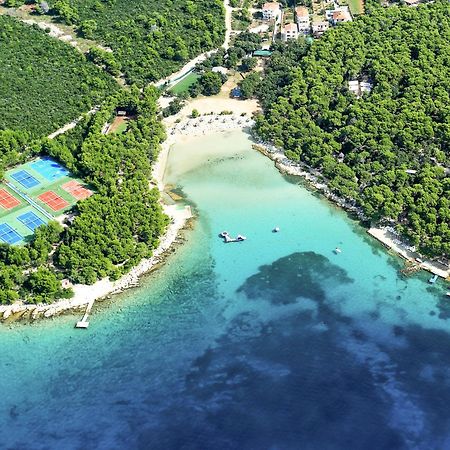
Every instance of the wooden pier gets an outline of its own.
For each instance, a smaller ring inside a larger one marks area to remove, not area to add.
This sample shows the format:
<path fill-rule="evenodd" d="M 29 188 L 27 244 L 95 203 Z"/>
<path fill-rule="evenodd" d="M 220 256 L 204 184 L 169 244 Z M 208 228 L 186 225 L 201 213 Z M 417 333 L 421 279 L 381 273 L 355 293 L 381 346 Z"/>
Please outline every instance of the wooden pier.
<path fill-rule="evenodd" d="M 84 314 L 82 319 L 76 323 L 75 328 L 80 328 L 87 329 L 89 325 L 89 320 L 88 322 L 89 315 L 93 306 L 94 302 L 95 302 L 95 298 L 94 297 L 88 304 L 85 311 L 85 314 Z"/>

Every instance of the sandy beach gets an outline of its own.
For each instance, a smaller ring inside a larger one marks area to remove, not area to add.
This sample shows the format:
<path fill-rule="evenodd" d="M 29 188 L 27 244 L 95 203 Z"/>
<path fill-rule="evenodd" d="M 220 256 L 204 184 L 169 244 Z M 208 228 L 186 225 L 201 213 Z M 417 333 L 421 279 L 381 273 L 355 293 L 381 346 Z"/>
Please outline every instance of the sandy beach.
<path fill-rule="evenodd" d="M 199 136 L 215 132 L 224 132 L 239 129 L 246 129 L 250 131 L 254 124 L 252 116 L 260 108 L 255 100 L 241 101 L 225 98 L 212 98 L 193 99 L 176 115 L 163 120 L 168 137 L 162 144 L 158 159 L 154 164 L 152 174 L 153 182 L 162 193 L 165 189 L 164 176 L 169 152 L 172 145 L 188 137 Z M 163 255 L 176 241 L 180 232 L 192 216 L 190 208 L 179 205 L 163 205 L 164 211 L 170 218 L 170 223 L 152 257 L 143 261 L 120 279 L 114 282 L 108 279 L 99 280 L 93 285 L 73 285 L 74 297 L 69 300 L 61 300 L 49 305 L 26 305 L 19 302 L 12 305 L 0 305 L 0 314 L 3 319 L 22 317 L 34 319 L 41 317 L 50 317 L 61 313 L 66 310 L 81 309 L 95 299 L 100 299 L 138 285 L 140 276 L 148 272 L 161 261 Z M 260 142 L 253 147 L 273 160 L 277 168 L 283 173 L 302 177 L 329 199 L 341 207 L 351 212 L 362 220 L 367 220 L 360 208 L 338 197 L 327 188 L 327 181 L 318 171 L 289 160 L 281 150 L 269 144 Z M 368 233 L 407 260 L 443 278 L 450 277 L 450 269 L 436 262 L 424 260 L 414 249 L 403 243 L 393 230 L 387 228 L 369 228 Z M 192 109 L 198 110 L 200 116 L 191 118 Z"/>
<path fill-rule="evenodd" d="M 193 215 L 189 206 L 163 204 L 164 212 L 170 217 L 170 223 L 168 227 L 152 257 L 143 260 L 129 272 L 116 281 L 112 281 L 106 278 L 98 281 L 94 285 L 71 284 L 75 296 L 71 299 L 57 301 L 49 305 L 45 304 L 36 305 L 20 302 L 10 305 L 0 305 L 0 318 L 5 320 L 10 318 L 16 320 L 21 318 L 32 319 L 55 316 L 67 310 L 84 309 L 93 299 L 101 299 L 138 285 L 140 277 L 151 270 L 155 265 L 161 262 L 163 256 L 177 240 L 180 232 Z M 252 101 L 248 102 L 224 99 L 216 102 L 212 99 L 198 99 L 190 103 L 175 116 L 169 118 L 164 121 L 168 136 L 161 146 L 157 161 L 153 164 L 152 181 L 160 191 L 164 191 L 164 176 L 169 150 L 174 143 L 188 136 L 195 136 L 213 132 L 223 132 L 241 128 L 249 128 L 253 126 L 254 122 L 250 116 L 258 107 L 256 102 Z M 210 114 L 193 119 L 188 116 L 194 107 Z M 224 115 L 219 114 L 227 108 L 239 104 L 236 113 Z"/>

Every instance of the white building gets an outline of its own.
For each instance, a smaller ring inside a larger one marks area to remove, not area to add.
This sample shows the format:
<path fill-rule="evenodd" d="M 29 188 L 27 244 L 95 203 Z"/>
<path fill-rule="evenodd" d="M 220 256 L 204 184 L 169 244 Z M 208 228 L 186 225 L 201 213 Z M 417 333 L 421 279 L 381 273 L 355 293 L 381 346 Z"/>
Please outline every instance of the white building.
<path fill-rule="evenodd" d="M 312 30 L 314 35 L 319 37 L 320 36 L 326 31 L 329 29 L 329 22 L 325 21 L 313 21 L 312 26 Z"/>
<path fill-rule="evenodd" d="M 358 98 L 360 98 L 365 92 L 370 93 L 372 89 L 373 86 L 371 82 L 367 81 L 350 80 L 348 83 L 349 90 Z"/>
<path fill-rule="evenodd" d="M 228 69 L 224 67 L 220 66 L 216 66 L 212 68 L 211 71 L 216 73 L 220 73 L 224 75 L 227 75 L 228 71 Z"/>
<path fill-rule="evenodd" d="M 263 5 L 262 9 L 263 19 L 266 20 L 270 20 L 275 19 L 276 21 L 281 13 L 280 4 L 277 2 L 268 2 Z"/>
<path fill-rule="evenodd" d="M 354 95 L 359 96 L 360 90 L 359 85 L 359 81 L 357 80 L 351 80 L 348 82 L 348 86 L 351 93 L 352 92 Z"/>
<path fill-rule="evenodd" d="M 285 41 L 295 39 L 299 38 L 298 37 L 298 28 L 297 24 L 293 23 L 289 23 L 284 26 L 281 31 L 281 35 L 283 40 Z"/>
<path fill-rule="evenodd" d="M 304 6 L 299 6 L 295 8 L 296 24 L 297 22 L 299 32 L 304 34 L 309 33 L 311 29 L 311 25 L 310 20 L 308 9 Z"/>
<path fill-rule="evenodd" d="M 326 10 L 325 14 L 328 21 L 334 26 L 340 23 L 342 23 L 352 21 L 352 17 L 349 10 L 348 6 L 335 6 L 334 9 L 330 10 Z"/>
<path fill-rule="evenodd" d="M 361 81 L 360 84 L 360 88 L 361 96 L 364 92 L 368 92 L 370 93 L 372 89 L 373 85 L 368 81 Z"/>

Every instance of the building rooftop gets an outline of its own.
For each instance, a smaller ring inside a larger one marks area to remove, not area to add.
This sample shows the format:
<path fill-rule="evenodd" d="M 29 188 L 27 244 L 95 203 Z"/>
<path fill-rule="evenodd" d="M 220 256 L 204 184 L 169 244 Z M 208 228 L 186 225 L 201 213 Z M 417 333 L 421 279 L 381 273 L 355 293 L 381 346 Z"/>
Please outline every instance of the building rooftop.
<path fill-rule="evenodd" d="M 297 17 L 308 17 L 309 15 L 308 9 L 304 6 L 299 6 L 295 8 L 295 12 Z"/>
<path fill-rule="evenodd" d="M 280 6 L 278 2 L 268 2 L 264 4 L 262 9 L 265 10 L 273 10 L 271 11 L 279 10 L 280 8 Z"/>
<path fill-rule="evenodd" d="M 313 26 L 323 26 L 328 27 L 329 25 L 330 24 L 326 21 L 320 20 L 321 19 L 317 19 L 313 21 Z"/>
<path fill-rule="evenodd" d="M 292 23 L 289 23 L 284 26 L 284 31 L 285 31 L 291 32 L 298 31 L 298 28 L 296 24 Z"/>
<path fill-rule="evenodd" d="M 253 52 L 253 56 L 260 57 L 267 57 L 271 56 L 272 52 L 269 50 L 264 49 L 260 49 Z"/>
<path fill-rule="evenodd" d="M 343 11 L 335 11 L 334 13 L 333 11 L 332 17 L 334 21 L 339 20 L 347 20 L 349 19 L 347 14 Z"/>

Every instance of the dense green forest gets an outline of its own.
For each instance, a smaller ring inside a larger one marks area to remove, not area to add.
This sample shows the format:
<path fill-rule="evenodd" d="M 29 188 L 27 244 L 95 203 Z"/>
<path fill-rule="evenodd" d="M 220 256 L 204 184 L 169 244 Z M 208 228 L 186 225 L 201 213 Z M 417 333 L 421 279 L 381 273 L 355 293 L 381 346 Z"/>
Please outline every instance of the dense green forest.
<path fill-rule="evenodd" d="M 159 203 L 159 191 L 155 188 L 150 190 L 151 165 L 158 153 L 160 143 L 165 137 L 164 129 L 157 116 L 157 99 L 159 95 L 156 89 L 149 87 L 140 95 L 137 88 L 127 92 L 123 92 L 109 100 L 98 113 L 77 129 L 45 144 L 44 152 L 61 160 L 69 169 L 84 178 L 96 191 L 95 195 L 78 204 L 77 216 L 64 235 L 62 244 L 58 247 L 55 258 L 56 264 L 72 281 L 89 284 L 105 276 L 115 279 L 126 272 L 143 258 L 150 256 L 168 222 Z M 106 120 L 110 120 L 117 107 L 125 109 L 132 115 L 137 115 L 137 120 L 130 121 L 126 133 L 102 135 L 101 130 Z"/>
<path fill-rule="evenodd" d="M 327 179 L 331 190 L 343 197 L 355 200 L 372 220 L 378 222 L 396 222 L 398 229 L 427 255 L 450 255 L 450 182 L 449 171 L 450 151 L 450 6 L 448 2 L 438 1 L 433 4 L 416 8 L 398 7 L 384 8 L 371 6 L 370 14 L 331 30 L 310 46 L 300 40 L 296 52 L 289 46 L 285 50 L 275 49 L 266 78 L 258 87 L 266 113 L 257 120 L 256 131 L 264 139 L 284 148 L 288 157 L 319 169 Z M 348 88 L 348 80 L 368 81 L 374 85 L 372 91 L 357 98 Z"/>
<path fill-rule="evenodd" d="M 0 130 L 10 129 L 26 131 L 35 136 L 40 136 L 51 132 L 72 120 L 88 110 L 118 87 L 114 80 L 88 61 L 84 56 L 70 46 L 49 36 L 40 29 L 27 25 L 7 16 L 0 16 Z"/>
<path fill-rule="evenodd" d="M 223 42 L 225 30 L 223 4 L 221 0 L 174 1 L 170 0 L 110 0 L 106 1 L 90 0 L 53 0 L 48 2 L 52 8 L 51 12 L 57 14 L 62 21 L 76 26 L 81 35 L 99 42 L 113 50 L 113 66 L 124 73 L 128 82 L 141 85 L 164 77 L 177 70 L 186 61 L 206 50 L 220 46 Z"/>
<path fill-rule="evenodd" d="M 30 142 L 25 133 L 6 131 L 0 132 L 0 155 L 11 164 L 37 154 L 50 155 L 62 162 L 74 173 L 89 182 L 96 194 L 74 206 L 75 218 L 69 227 L 64 228 L 55 222 L 37 229 L 30 243 L 20 247 L 0 244 L 0 303 L 9 303 L 19 298 L 32 302 L 50 302 L 55 299 L 72 295 L 70 290 L 61 289 L 60 279 L 68 278 L 74 282 L 90 284 L 105 276 L 115 279 L 135 265 L 143 258 L 151 255 L 168 221 L 160 206 L 158 190 L 149 188 L 151 164 L 158 152 L 160 142 L 166 136 L 156 114 L 158 93 L 155 88 L 148 88 L 141 94 L 136 87 L 128 91 L 121 91 L 108 98 L 98 113 L 87 118 L 74 129 L 54 140 L 43 139 Z M 105 122 L 113 118 L 117 108 L 124 109 L 137 118 L 130 122 L 126 133 L 104 135 L 100 132 Z"/>

